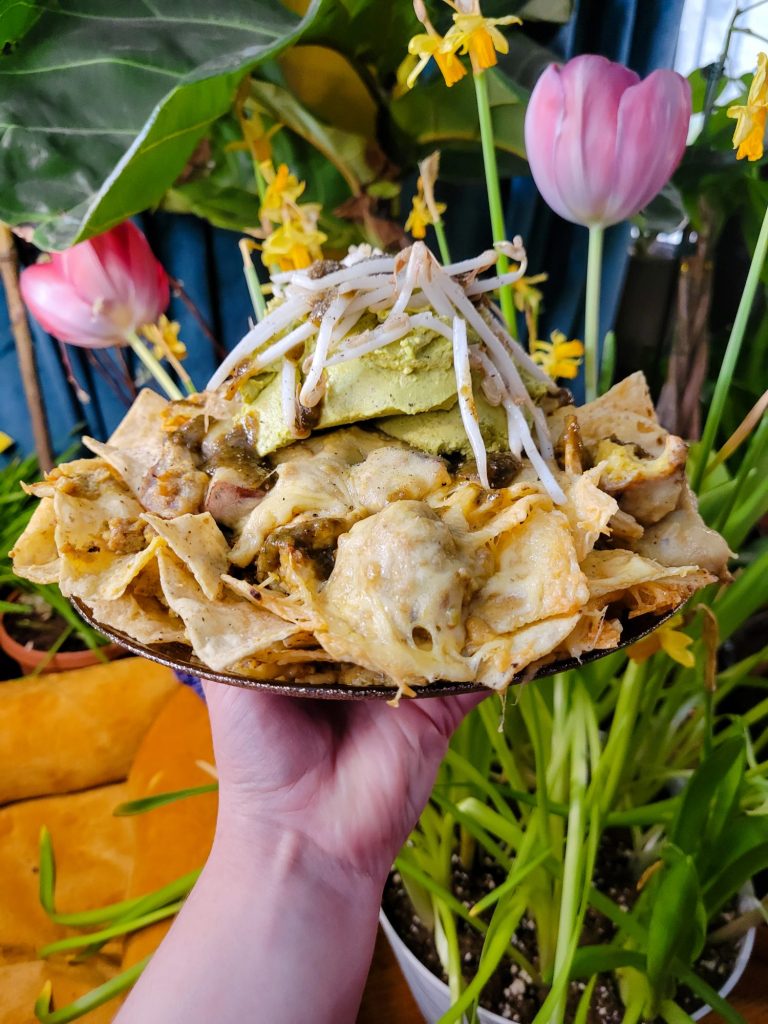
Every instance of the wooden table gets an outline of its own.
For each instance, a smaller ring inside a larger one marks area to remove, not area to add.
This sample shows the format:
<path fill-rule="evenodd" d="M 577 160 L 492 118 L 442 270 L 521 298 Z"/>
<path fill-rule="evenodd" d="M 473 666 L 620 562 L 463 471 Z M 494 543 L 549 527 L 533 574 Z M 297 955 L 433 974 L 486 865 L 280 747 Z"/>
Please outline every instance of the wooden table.
<path fill-rule="evenodd" d="M 425 1024 L 396 963 L 383 933 L 379 931 L 374 957 L 358 1019 L 357 1024 Z M 744 976 L 729 1000 L 750 1024 L 768 1024 L 768 928 L 764 927 L 759 930 L 754 953 Z M 713 1013 L 706 1020 L 713 1023 L 723 1018 Z"/>

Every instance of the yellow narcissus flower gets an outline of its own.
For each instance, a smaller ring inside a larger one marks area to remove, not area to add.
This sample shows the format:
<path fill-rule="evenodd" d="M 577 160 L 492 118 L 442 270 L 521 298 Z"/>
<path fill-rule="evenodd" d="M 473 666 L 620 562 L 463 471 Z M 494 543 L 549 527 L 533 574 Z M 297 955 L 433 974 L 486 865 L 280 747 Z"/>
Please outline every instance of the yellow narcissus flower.
<path fill-rule="evenodd" d="M 694 639 L 677 628 L 683 624 L 683 614 L 676 614 L 651 634 L 627 648 L 628 655 L 634 662 L 643 662 L 662 649 L 669 657 L 684 667 L 689 668 L 694 667 L 695 661 L 693 653 L 689 648 Z"/>
<path fill-rule="evenodd" d="M 497 61 L 496 52 L 507 54 L 509 48 L 507 41 L 496 26 L 503 25 L 518 25 L 523 23 L 519 17 L 511 15 L 500 18 L 487 18 L 482 15 L 479 0 L 459 0 L 455 3 L 447 0 L 454 9 L 453 25 L 445 36 L 445 49 L 465 55 L 469 54 L 475 73 L 496 65 Z"/>
<path fill-rule="evenodd" d="M 276 171 L 271 161 L 266 161 L 259 164 L 259 169 L 267 184 L 264 197 L 260 209 L 260 215 L 275 223 L 279 223 L 283 218 L 283 210 L 285 206 L 294 206 L 306 187 L 306 183 L 298 180 L 296 176 L 292 174 L 286 164 L 281 164 Z"/>
<path fill-rule="evenodd" d="M 553 379 L 561 378 L 574 379 L 577 375 L 584 353 L 583 343 L 579 340 L 569 340 L 562 331 L 556 330 L 551 332 L 550 341 L 538 340 L 533 340 L 530 345 L 531 354 L 534 361 Z"/>
<path fill-rule="evenodd" d="M 460 80 L 466 74 L 466 70 L 453 52 L 443 52 L 442 48 L 445 44 L 445 40 L 438 34 L 425 33 L 414 36 L 409 43 L 409 53 L 418 57 L 418 62 L 408 75 L 407 82 L 409 89 L 413 86 L 418 77 L 427 65 L 430 59 L 434 58 L 444 78 L 446 85 L 450 87 Z"/>
<path fill-rule="evenodd" d="M 167 316 L 163 314 L 156 323 L 146 324 L 141 328 L 141 332 L 144 336 L 153 346 L 153 352 L 156 358 L 161 359 L 171 356 L 178 360 L 185 358 L 187 351 L 186 345 L 178 338 L 180 327 L 178 322 L 169 320 Z"/>
<path fill-rule="evenodd" d="M 15 443 L 13 438 L 5 432 L 0 431 L 0 453 L 4 452 L 7 450 Z"/>
<path fill-rule="evenodd" d="M 328 237 L 316 227 L 320 208 L 317 204 L 305 204 L 297 207 L 298 215 L 289 217 L 263 241 L 262 260 L 267 267 L 278 266 L 281 271 L 285 271 L 305 268 L 315 261 L 322 258 L 322 245 Z"/>
<path fill-rule="evenodd" d="M 728 108 L 726 116 L 738 119 L 733 138 L 733 145 L 737 150 L 737 159 L 746 158 L 751 161 L 759 160 L 763 156 L 765 135 L 768 112 L 768 54 L 761 52 L 758 56 L 757 69 L 751 84 L 746 105 L 734 105 Z"/>
<path fill-rule="evenodd" d="M 434 223 L 446 210 L 446 204 L 432 201 L 433 210 L 430 210 L 430 206 L 425 198 L 423 178 L 419 176 L 417 184 L 417 192 L 413 198 L 411 211 L 405 225 L 405 230 L 411 233 L 414 239 L 424 239 L 426 235 L 426 228 Z M 438 216 L 434 217 L 435 212 Z"/>
<path fill-rule="evenodd" d="M 414 10 L 418 19 L 427 29 L 426 33 L 415 36 L 410 40 L 408 48 L 409 54 L 418 57 L 418 61 L 407 76 L 407 88 L 412 88 L 416 80 L 433 57 L 449 88 L 465 76 L 466 71 L 450 46 L 446 47 L 446 39 L 438 33 L 430 21 L 423 0 L 414 0 Z"/>

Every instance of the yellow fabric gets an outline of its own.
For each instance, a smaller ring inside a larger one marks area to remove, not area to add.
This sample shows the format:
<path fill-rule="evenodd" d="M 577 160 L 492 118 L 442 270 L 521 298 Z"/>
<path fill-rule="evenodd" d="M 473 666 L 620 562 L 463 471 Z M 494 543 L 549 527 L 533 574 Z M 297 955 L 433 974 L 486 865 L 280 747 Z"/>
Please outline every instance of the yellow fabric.
<path fill-rule="evenodd" d="M 50 921 L 40 905 L 38 895 L 39 834 L 42 826 L 47 826 L 51 834 L 57 863 L 56 899 L 59 912 L 71 912 L 99 907 L 125 898 L 133 857 L 133 837 L 130 821 L 111 815 L 115 806 L 126 799 L 126 785 L 115 785 L 71 795 L 50 797 L 10 805 L 0 810 L 0 963 L 31 960 L 40 946 L 71 934 L 69 930 Z"/>
<path fill-rule="evenodd" d="M 0 687 L 0 804 L 29 797 L 70 792 L 125 778 L 142 737 L 165 701 L 178 686 L 170 670 L 140 658 L 130 658 L 84 669 L 10 681 Z"/>
<path fill-rule="evenodd" d="M 81 964 L 67 964 L 63 963 L 47 964 L 41 961 L 28 961 L 0 967 L 0 1024 L 37 1024 L 33 1009 L 34 1003 L 47 980 L 53 983 L 54 1006 L 60 1007 L 66 1005 L 109 979 L 115 972 L 115 966 L 106 962 L 103 957 L 99 956 Z M 100 1007 L 79 1019 L 82 1024 L 110 1024 L 115 1014 L 116 1004 L 112 1002 Z"/>
<path fill-rule="evenodd" d="M 146 735 L 133 763 L 127 785 L 130 799 L 207 784 L 215 780 L 195 762 L 213 763 L 213 752 L 207 712 L 204 703 L 190 690 L 179 688 L 163 708 Z M 152 891 L 203 865 L 208 855 L 213 838 L 217 806 L 217 794 L 212 793 L 195 796 L 146 813 L 131 820 L 135 831 L 135 859 L 128 891 L 128 898 Z M 170 922 L 161 922 L 127 938 L 123 967 L 127 968 L 155 950 L 170 926 Z"/>

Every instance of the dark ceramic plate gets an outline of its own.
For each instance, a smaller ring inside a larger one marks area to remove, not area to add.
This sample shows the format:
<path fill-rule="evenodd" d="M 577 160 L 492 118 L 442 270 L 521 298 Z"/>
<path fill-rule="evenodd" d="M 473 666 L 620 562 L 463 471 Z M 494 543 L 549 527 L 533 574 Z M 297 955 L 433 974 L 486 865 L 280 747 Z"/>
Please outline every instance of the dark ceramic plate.
<path fill-rule="evenodd" d="M 179 643 L 144 645 L 121 632 L 96 620 L 89 607 L 74 598 L 73 603 L 82 617 L 105 636 L 131 653 L 148 659 L 180 672 L 204 677 L 214 681 L 247 688 L 260 689 L 292 696 L 324 699 L 391 700 L 396 691 L 393 687 L 375 686 L 354 687 L 347 684 L 319 684 L 257 680 L 231 672 L 211 670 L 195 657 L 188 646 Z M 540 678 L 577 668 L 629 645 L 650 634 L 678 610 L 677 608 L 661 616 L 647 615 L 624 620 L 621 643 L 615 649 L 588 652 L 580 659 L 572 658 L 551 663 L 539 669 L 532 678 Z M 485 687 L 468 683 L 437 682 L 415 688 L 418 699 L 482 691 Z M 524 681 L 528 677 L 523 673 L 513 679 L 512 683 Z"/>

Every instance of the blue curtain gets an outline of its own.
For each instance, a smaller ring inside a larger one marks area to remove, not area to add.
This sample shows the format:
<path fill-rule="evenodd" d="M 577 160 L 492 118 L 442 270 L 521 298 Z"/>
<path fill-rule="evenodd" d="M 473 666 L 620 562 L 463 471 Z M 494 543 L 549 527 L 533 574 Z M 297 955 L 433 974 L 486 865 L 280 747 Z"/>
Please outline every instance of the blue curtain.
<path fill-rule="evenodd" d="M 213 228 L 193 217 L 159 213 L 139 218 L 155 253 L 195 306 L 197 314 L 181 295 L 173 298 L 169 315 L 181 323 L 181 336 L 190 350 L 186 365 L 197 386 L 204 385 L 219 360 L 220 350 L 232 348 L 247 328 L 251 308 L 243 278 L 236 234 Z M 596 52 L 629 65 L 644 77 L 655 68 L 672 64 L 683 0 L 578 0 L 575 15 L 549 44 L 563 59 L 582 52 Z M 542 337 L 557 326 L 571 337 L 583 336 L 584 279 L 587 245 L 587 231 L 561 220 L 544 206 L 530 178 L 516 178 L 508 183 L 507 219 L 510 234 L 522 234 L 528 246 L 531 273 L 547 270 L 546 305 L 542 319 Z M 34 338 L 47 418 L 55 451 L 65 451 L 82 430 L 104 439 L 124 414 L 126 402 L 119 397 L 124 370 L 111 356 L 100 356 L 106 367 L 97 370 L 89 354 L 69 348 L 72 372 L 82 388 L 79 398 L 71 384 L 58 344 L 33 323 Z M 6 311 L 0 300 L 0 378 L 5 396 L 0 406 L 0 429 L 16 439 L 15 453 L 33 450 L 31 430 Z M 475 213 L 485 205 L 482 191 L 466 186 L 449 195 L 452 215 L 448 231 L 453 254 L 459 257 L 476 252 L 487 244 L 487 221 Z M 628 227 L 621 225 L 607 231 L 600 328 L 604 334 L 614 320 L 627 263 Z M 203 328 L 201 320 L 218 340 L 219 350 Z"/>

